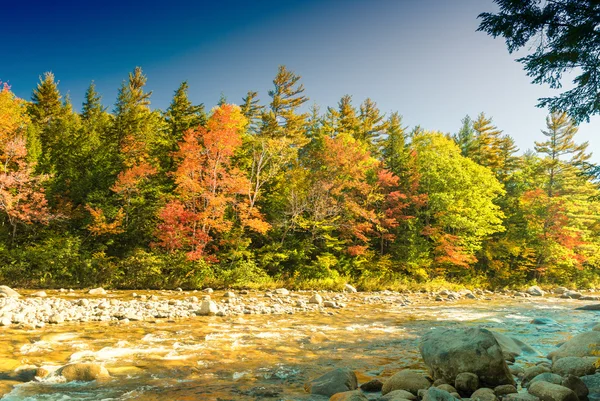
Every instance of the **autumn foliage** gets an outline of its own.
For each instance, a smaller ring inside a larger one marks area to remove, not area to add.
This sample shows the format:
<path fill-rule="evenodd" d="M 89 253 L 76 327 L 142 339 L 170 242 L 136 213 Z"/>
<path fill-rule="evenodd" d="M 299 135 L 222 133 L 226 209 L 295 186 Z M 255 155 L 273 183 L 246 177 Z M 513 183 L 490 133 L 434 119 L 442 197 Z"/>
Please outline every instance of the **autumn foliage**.
<path fill-rule="evenodd" d="M 51 217 L 47 207 L 47 202 L 42 184 L 48 177 L 34 174 L 34 165 L 27 160 L 27 150 L 24 130 L 29 121 L 24 108 L 24 102 L 14 96 L 5 83 L 0 91 L 0 208 L 6 215 L 8 221 L 12 228 L 13 239 L 19 224 L 47 223 Z"/>
<path fill-rule="evenodd" d="M 157 245 L 169 251 L 185 250 L 190 260 L 204 259 L 215 262 L 214 249 L 217 245 L 213 243 L 219 236 L 232 230 L 236 224 L 265 234 L 269 227 L 257 210 L 249 207 L 248 195 L 250 183 L 247 177 L 237 168 L 232 165 L 232 158 L 242 144 L 241 133 L 247 121 L 237 106 L 225 104 L 213 110 L 206 127 L 200 127 L 187 131 L 176 154 L 179 163 L 174 175 L 176 185 L 175 196 L 159 213 L 160 222 L 157 231 Z"/>
<path fill-rule="evenodd" d="M 448 279 L 505 286 L 536 282 L 600 284 L 600 168 L 591 162 L 586 143 L 576 143 L 577 126 L 566 113 L 551 113 L 533 151 L 520 154 L 513 139 L 493 124 L 492 118 L 482 113 L 475 119 L 465 117 L 456 135 L 405 127 L 400 113 L 383 114 L 371 98 L 355 106 L 351 95 L 342 96 L 338 104 L 323 110 L 316 104 L 306 109 L 308 100 L 299 76 L 281 65 L 265 102 L 258 92 L 249 91 L 239 108 L 223 99 L 210 112 L 188 97 L 189 84 L 182 82 L 165 111 L 152 108 L 144 74 L 138 67 L 122 82 L 114 108 L 107 107 L 93 84 L 88 88 L 81 113 L 75 110 L 68 97 L 61 95 L 53 73 L 43 74 L 29 102 L 17 98 L 5 83 L 0 88 L 0 281 L 28 285 L 198 288 L 203 285 L 242 286 L 276 280 L 307 286 L 326 285 L 332 289 L 350 281 L 365 289 L 388 288 L 393 281 Z"/>

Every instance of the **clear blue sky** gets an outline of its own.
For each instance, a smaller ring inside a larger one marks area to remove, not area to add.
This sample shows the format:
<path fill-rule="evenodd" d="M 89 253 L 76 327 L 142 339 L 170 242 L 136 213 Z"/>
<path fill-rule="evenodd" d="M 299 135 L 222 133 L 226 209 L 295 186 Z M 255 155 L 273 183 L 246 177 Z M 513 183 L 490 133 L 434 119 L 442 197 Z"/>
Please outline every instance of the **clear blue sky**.
<path fill-rule="evenodd" d="M 303 77 L 307 96 L 323 108 L 335 105 L 343 94 L 351 94 L 356 105 L 370 96 L 384 112 L 400 111 L 407 125 L 456 133 L 465 114 L 475 117 L 481 111 L 492 117 L 498 127 L 513 136 L 521 150 L 533 147 L 533 140 L 543 140 L 540 130 L 545 126 L 546 111 L 536 108 L 537 98 L 553 94 L 550 90 L 530 83 L 522 68 L 506 50 L 504 42 L 477 31 L 479 12 L 496 10 L 492 0 L 272 0 L 188 1 L 55 1 L 35 2 L 23 0 L 3 4 L 0 35 L 3 39 L 0 79 L 9 82 L 17 95 L 29 99 L 41 73 L 52 70 L 60 82 L 61 91 L 70 95 L 76 107 L 80 105 L 87 86 L 93 79 L 111 110 L 120 83 L 135 66 L 140 65 L 148 77 L 148 89 L 153 91 L 153 107 L 166 108 L 174 91 L 181 81 L 189 80 L 191 101 L 212 107 L 224 92 L 229 102 L 238 103 L 248 90 L 256 90 L 265 104 L 278 66 L 284 64 Z M 588 140 L 596 162 L 600 162 L 600 118 L 593 118 L 591 123 L 581 125 L 578 141 Z"/>

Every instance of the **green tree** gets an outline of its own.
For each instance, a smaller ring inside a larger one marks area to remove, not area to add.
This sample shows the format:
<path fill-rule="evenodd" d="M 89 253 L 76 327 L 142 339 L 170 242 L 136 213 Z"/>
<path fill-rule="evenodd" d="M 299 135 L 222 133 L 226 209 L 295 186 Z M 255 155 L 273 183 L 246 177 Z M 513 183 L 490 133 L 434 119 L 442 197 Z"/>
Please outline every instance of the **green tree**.
<path fill-rule="evenodd" d="M 468 157 L 472 155 L 474 145 L 475 137 L 475 131 L 473 128 L 473 122 L 467 114 L 461 121 L 462 125 L 458 133 L 453 136 L 454 139 L 460 148 L 463 156 Z"/>
<path fill-rule="evenodd" d="M 460 148 L 450 139 L 439 133 L 423 132 L 414 136 L 412 146 L 417 154 L 417 162 L 420 175 L 420 190 L 428 195 L 427 205 L 419 215 L 424 228 L 423 232 L 431 239 L 431 255 L 435 267 L 445 270 L 455 271 L 457 267 L 467 268 L 476 261 L 475 254 L 480 248 L 483 240 L 494 233 L 503 230 L 502 221 L 503 215 L 499 207 L 493 202 L 505 192 L 501 185 L 490 170 L 462 156 Z"/>
<path fill-rule="evenodd" d="M 379 144 L 382 140 L 381 136 L 387 128 L 388 122 L 380 111 L 375 102 L 368 98 L 360 105 L 360 111 L 359 118 L 360 124 L 356 135 L 356 139 L 368 144 L 370 152 L 374 155 L 377 155 L 379 150 Z"/>
<path fill-rule="evenodd" d="M 573 72 L 577 74 L 573 80 L 574 88 L 566 91 L 555 97 L 541 98 L 538 107 L 548 107 L 553 111 L 565 111 L 578 121 L 589 120 L 590 115 L 600 113 L 600 102 L 598 94 L 600 90 L 600 76 L 597 72 L 600 68 L 600 32 L 596 29 L 600 22 L 600 3 L 594 0 L 557 0 L 551 1 L 529 0 L 494 0 L 500 10 L 496 13 L 483 13 L 478 16 L 481 20 L 478 30 L 483 31 L 494 37 L 504 37 L 510 53 L 531 45 L 532 53 L 518 59 L 535 84 L 546 84 L 555 89 L 561 88 L 564 74 Z"/>
<path fill-rule="evenodd" d="M 578 174 L 573 169 L 581 168 L 590 157 L 587 152 L 588 142 L 577 145 L 574 141 L 574 135 L 578 132 L 578 128 L 574 120 L 569 117 L 565 112 L 556 112 L 550 114 L 546 120 L 547 130 L 542 132 L 548 139 L 543 142 L 535 142 L 535 150 L 539 153 L 545 156 L 544 163 L 547 173 L 547 177 L 546 190 L 549 197 L 553 197 L 557 191 L 566 190 L 573 179 L 578 180 Z"/>

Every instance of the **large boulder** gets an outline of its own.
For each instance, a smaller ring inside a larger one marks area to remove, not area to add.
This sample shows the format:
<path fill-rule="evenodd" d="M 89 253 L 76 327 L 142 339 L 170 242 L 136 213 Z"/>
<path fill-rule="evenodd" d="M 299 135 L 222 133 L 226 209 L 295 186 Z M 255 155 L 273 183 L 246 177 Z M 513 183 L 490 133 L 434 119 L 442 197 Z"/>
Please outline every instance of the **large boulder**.
<path fill-rule="evenodd" d="M 578 397 L 571 389 L 555 384 L 542 381 L 537 382 L 532 384 L 528 389 L 529 393 L 537 397 L 543 401 L 579 401 Z"/>
<path fill-rule="evenodd" d="M 537 355 L 540 353 L 524 342 L 512 337 L 510 337 L 501 333 L 492 331 L 493 336 L 495 337 L 499 344 L 506 360 L 513 361 L 515 360 L 515 357 L 519 356 L 524 353 L 527 354 Z"/>
<path fill-rule="evenodd" d="M 382 396 L 395 390 L 405 390 L 417 396 L 419 390 L 431 388 L 431 383 L 428 378 L 418 371 L 410 370 L 402 370 L 394 375 L 384 382 L 382 389 Z"/>
<path fill-rule="evenodd" d="M 565 357 L 555 361 L 552 366 L 552 371 L 557 374 L 563 376 L 569 375 L 580 376 L 590 375 L 595 373 L 596 367 L 595 365 L 599 357 Z"/>
<path fill-rule="evenodd" d="M 514 380 L 506 364 L 502 348 L 491 331 L 481 328 L 459 328 L 455 329 L 442 329 L 432 330 L 424 336 L 420 344 L 421 354 L 434 379 L 443 379 L 453 384 L 459 373 L 469 372 L 477 375 L 481 384 L 485 386 L 492 387 L 504 384 L 514 384 Z"/>
<path fill-rule="evenodd" d="M 549 353 L 547 358 L 554 360 L 566 357 L 581 357 L 592 356 L 596 346 L 600 343 L 600 332 L 596 331 L 591 331 L 589 332 L 585 332 L 577 335 L 562 345 L 556 350 Z"/>
<path fill-rule="evenodd" d="M 600 304 L 589 304 L 591 305 L 587 305 L 576 308 L 578 310 L 585 310 L 596 311 L 600 311 Z"/>
<path fill-rule="evenodd" d="M 20 296 L 21 295 L 14 290 L 9 287 L 4 285 L 0 285 L 0 296 L 11 298 L 19 298 Z"/>
<path fill-rule="evenodd" d="M 356 375 L 352 370 L 345 368 L 339 368 L 328 372 L 325 374 L 311 381 L 305 385 L 305 390 L 312 394 L 324 395 L 330 397 L 335 394 L 349 391 L 356 390 L 358 386 Z"/>
<path fill-rule="evenodd" d="M 74 364 L 65 365 L 57 371 L 57 374 L 63 377 L 68 381 L 89 381 L 105 379 L 110 377 L 109 373 L 105 367 L 99 364 L 93 363 L 72 363 Z"/>

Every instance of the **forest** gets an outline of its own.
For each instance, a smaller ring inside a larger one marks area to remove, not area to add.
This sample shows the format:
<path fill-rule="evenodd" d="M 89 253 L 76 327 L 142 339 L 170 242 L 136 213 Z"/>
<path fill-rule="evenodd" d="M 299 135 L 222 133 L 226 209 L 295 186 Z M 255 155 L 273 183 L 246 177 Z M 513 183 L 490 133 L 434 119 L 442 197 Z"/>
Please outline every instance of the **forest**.
<path fill-rule="evenodd" d="M 177 88 L 167 110 L 153 109 L 143 70 L 136 68 L 122 84 L 112 111 L 105 107 L 92 82 L 79 111 L 61 91 L 53 73 L 43 74 L 29 101 L 16 97 L 7 83 L 1 84 L 0 99 L 0 283 L 24 287 L 85 287 L 136 288 L 267 287 L 284 284 L 292 288 L 339 288 L 347 282 L 367 291 L 437 281 L 497 288 L 535 283 L 592 286 L 600 284 L 600 191 L 597 166 L 591 162 L 586 143 L 576 142 L 577 124 L 565 113 L 553 111 L 541 125 L 540 141 L 524 152 L 484 113 L 458 121 L 456 134 L 405 127 L 400 113 L 383 114 L 371 98 L 356 105 L 348 94 L 336 104 L 322 109 L 308 101 L 300 76 L 281 65 L 265 98 L 250 90 L 236 105 L 223 98 L 212 109 L 190 102 L 186 81 Z"/>

